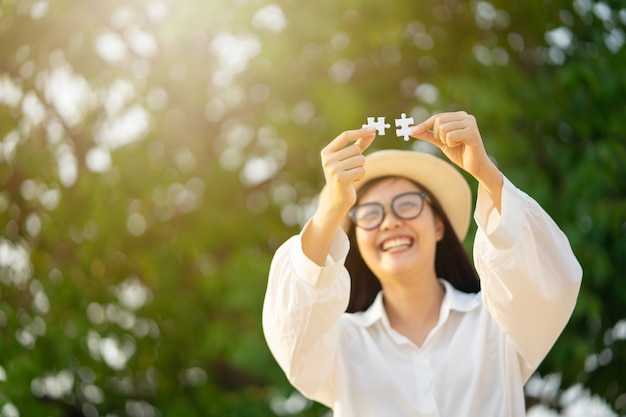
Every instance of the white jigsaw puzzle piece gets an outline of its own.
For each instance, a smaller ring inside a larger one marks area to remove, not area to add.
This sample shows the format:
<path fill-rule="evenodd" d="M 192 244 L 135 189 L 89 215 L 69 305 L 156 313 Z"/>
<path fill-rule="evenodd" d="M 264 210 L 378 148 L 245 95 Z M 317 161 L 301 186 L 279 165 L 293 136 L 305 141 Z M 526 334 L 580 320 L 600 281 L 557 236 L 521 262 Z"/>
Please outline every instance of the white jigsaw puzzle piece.
<path fill-rule="evenodd" d="M 379 118 L 372 117 L 368 117 L 367 120 L 367 124 L 363 124 L 362 127 L 364 128 L 371 127 L 375 127 L 379 135 L 385 135 L 385 129 L 392 127 L 389 123 L 385 123 L 385 117 L 377 117 Z"/>
<path fill-rule="evenodd" d="M 410 128 L 414 123 L 414 117 L 407 118 L 405 113 L 401 113 L 401 119 L 395 119 L 395 126 L 400 128 L 395 130 L 398 137 L 403 137 L 404 141 L 408 141 L 410 136 Z"/>

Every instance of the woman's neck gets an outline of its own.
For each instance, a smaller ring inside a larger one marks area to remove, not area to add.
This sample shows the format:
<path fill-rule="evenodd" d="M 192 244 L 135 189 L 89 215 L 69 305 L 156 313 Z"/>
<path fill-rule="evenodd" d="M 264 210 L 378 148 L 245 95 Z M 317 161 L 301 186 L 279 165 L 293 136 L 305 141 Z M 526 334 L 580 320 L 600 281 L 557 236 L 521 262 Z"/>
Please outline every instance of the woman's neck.
<path fill-rule="evenodd" d="M 438 321 L 442 302 L 445 294 L 445 287 L 434 277 L 429 279 L 419 280 L 411 280 L 411 285 L 383 285 L 383 296 L 385 308 L 391 327 L 409 339 L 418 346 L 421 346 Z"/>

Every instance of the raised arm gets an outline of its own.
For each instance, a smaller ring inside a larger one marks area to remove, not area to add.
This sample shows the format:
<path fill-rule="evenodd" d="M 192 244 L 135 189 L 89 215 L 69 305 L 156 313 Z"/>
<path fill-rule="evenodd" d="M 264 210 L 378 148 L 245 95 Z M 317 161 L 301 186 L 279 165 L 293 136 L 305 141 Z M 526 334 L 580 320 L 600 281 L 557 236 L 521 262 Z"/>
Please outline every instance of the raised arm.
<path fill-rule="evenodd" d="M 411 135 L 436 145 L 453 162 L 476 178 L 479 183 L 477 204 L 475 218 L 479 226 L 474 243 L 474 262 L 480 277 L 483 299 L 491 314 L 500 326 L 512 338 L 522 359 L 524 375 L 528 378 L 553 345 L 569 319 L 575 305 L 582 277 L 582 270 L 570 247 L 567 238 L 545 211 L 530 197 L 516 188 L 506 179 L 487 155 L 475 118 L 465 112 L 454 112 L 434 115 L 427 120 L 413 127 Z"/>
<path fill-rule="evenodd" d="M 348 238 L 339 226 L 356 200 L 355 181 L 361 178 L 364 173 L 364 158 L 361 154 L 375 138 L 375 129 L 360 129 L 342 133 L 325 147 L 321 155 L 326 184 L 315 213 L 298 236 L 294 236 L 278 249 L 272 262 L 263 310 L 263 327 L 266 339 L 271 351 L 292 384 L 308 397 L 328 405 L 332 403 L 337 366 L 335 362 L 338 349 L 338 321 L 347 308 L 350 294 L 350 279 L 344 264 L 349 248 Z"/>
<path fill-rule="evenodd" d="M 503 175 L 487 155 L 475 117 L 463 111 L 437 114 L 412 128 L 411 135 L 416 138 L 429 142 L 435 145 L 454 163 L 472 175 L 490 196 L 497 210 L 500 211 L 501 205 L 501 195 L 503 183 Z"/>
<path fill-rule="evenodd" d="M 302 248 L 307 257 L 320 266 L 324 265 L 334 236 L 341 223 L 356 200 L 356 194 L 354 183 L 364 175 L 364 165 L 365 159 L 362 153 L 374 140 L 376 131 L 373 127 L 343 132 L 332 141 L 321 152 L 322 165 L 326 181 L 326 186 L 320 195 L 317 210 L 302 232 Z"/>

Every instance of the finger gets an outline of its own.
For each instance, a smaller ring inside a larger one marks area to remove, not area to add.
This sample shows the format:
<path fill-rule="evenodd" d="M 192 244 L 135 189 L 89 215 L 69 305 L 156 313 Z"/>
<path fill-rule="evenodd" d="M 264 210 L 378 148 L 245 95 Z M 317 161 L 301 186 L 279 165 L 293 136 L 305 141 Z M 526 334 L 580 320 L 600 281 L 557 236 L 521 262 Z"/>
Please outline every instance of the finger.
<path fill-rule="evenodd" d="M 438 115 L 434 115 L 432 116 L 426 120 L 416 125 L 411 128 L 412 132 L 416 132 L 417 133 L 422 132 L 433 129 L 435 121 Z"/>
<path fill-rule="evenodd" d="M 448 131 L 465 129 L 465 128 L 469 127 L 469 124 L 467 120 L 452 120 L 446 121 L 442 120 L 439 124 L 439 129 L 445 131 L 443 132 L 448 132 Z"/>
<path fill-rule="evenodd" d="M 376 129 L 373 127 L 365 128 L 354 130 L 345 131 L 331 141 L 327 147 L 331 151 L 337 151 L 343 148 L 350 143 L 355 142 L 361 138 L 371 138 L 375 137 Z"/>
<path fill-rule="evenodd" d="M 365 158 L 362 154 L 360 148 L 355 144 L 354 144 L 338 150 L 340 151 L 330 153 L 327 158 L 323 157 L 322 160 L 322 164 L 325 172 L 330 175 L 333 176 L 360 166 L 363 166 L 365 162 Z"/>
<path fill-rule="evenodd" d="M 424 130 L 412 129 L 410 135 L 412 137 L 432 143 L 438 146 L 439 146 L 440 142 L 433 134 L 433 132 L 429 130 Z"/>
<path fill-rule="evenodd" d="M 448 112 L 435 114 L 426 120 L 412 127 L 417 131 L 432 130 L 436 128 L 436 123 L 442 124 L 454 120 L 461 120 L 467 118 L 468 114 L 463 111 L 457 112 Z"/>
<path fill-rule="evenodd" d="M 441 126 L 443 123 L 442 119 L 443 115 L 437 115 L 434 120 L 433 126 L 432 130 L 434 138 L 438 140 L 443 143 L 442 141 L 441 130 Z"/>
<path fill-rule="evenodd" d="M 328 183 L 343 184 L 350 184 L 362 177 L 365 171 L 364 167 L 365 157 L 359 153 L 343 160 L 335 160 L 326 164 L 324 168 L 326 179 Z"/>
<path fill-rule="evenodd" d="M 457 129 L 447 132 L 443 141 L 445 144 L 451 147 L 457 146 L 461 144 L 465 144 L 471 146 L 475 146 L 477 141 L 476 140 L 475 131 L 468 127 L 461 129 Z"/>
<path fill-rule="evenodd" d="M 460 137 L 458 132 L 463 132 L 464 135 L 468 133 L 467 129 L 468 127 L 466 120 L 454 120 L 447 122 L 439 120 L 436 136 L 441 142 L 449 145 L 448 141 L 451 136 L 450 135 L 454 133 L 454 137 L 458 139 Z"/>
<path fill-rule="evenodd" d="M 356 142 L 354 144 L 346 146 L 347 147 L 342 148 L 337 151 L 331 152 L 328 159 L 332 160 L 341 161 L 347 160 L 355 156 L 363 155 L 361 149 Z"/>
<path fill-rule="evenodd" d="M 372 135 L 365 136 L 360 138 L 355 142 L 358 147 L 360 148 L 361 152 L 365 151 L 372 144 L 376 137 L 375 131 L 376 132 L 375 127 L 374 129 L 374 134 Z"/>
<path fill-rule="evenodd" d="M 449 147 L 455 147 L 460 145 L 466 142 L 466 132 L 459 130 L 455 130 L 444 133 L 441 139 L 442 143 Z"/>
<path fill-rule="evenodd" d="M 441 143 L 439 139 L 436 135 L 434 131 L 436 122 L 438 115 L 433 115 L 428 119 L 412 127 L 410 131 L 410 136 L 422 140 L 426 141 L 440 147 Z"/>
<path fill-rule="evenodd" d="M 431 116 L 431 117 L 417 125 L 411 128 L 411 131 L 410 135 L 416 138 L 421 139 L 434 144 L 437 146 L 441 146 L 440 133 L 439 134 L 440 127 L 444 120 L 444 118 L 449 114 L 445 113 L 443 114 L 436 114 Z"/>

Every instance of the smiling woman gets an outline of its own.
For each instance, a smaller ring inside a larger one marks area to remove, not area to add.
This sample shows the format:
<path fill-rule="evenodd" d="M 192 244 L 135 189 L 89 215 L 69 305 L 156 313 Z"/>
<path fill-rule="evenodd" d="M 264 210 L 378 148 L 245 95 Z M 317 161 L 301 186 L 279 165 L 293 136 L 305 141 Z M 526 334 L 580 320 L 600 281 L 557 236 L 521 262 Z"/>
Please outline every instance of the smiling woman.
<path fill-rule="evenodd" d="M 625 339 L 608 338 L 610 327 L 623 317 L 626 289 L 619 271 L 626 270 L 623 222 L 626 148 L 623 144 L 624 39 L 625 15 L 618 1 L 557 0 L 549 7 L 526 7 L 529 2 L 372 0 L 367 2 L 246 0 L 0 0 L 0 366 L 0 413 L 9 416 L 130 416 L 280 415 L 321 416 L 326 409 L 293 393 L 266 346 L 258 318 L 270 259 L 282 241 L 306 224 L 321 183 L 319 154 L 331 132 L 341 132 L 367 115 L 405 115 L 425 121 L 434 110 L 472 109 L 489 128 L 485 143 L 515 184 L 531 192 L 570 237 L 588 272 L 582 298 L 565 336 L 542 364 L 542 371 L 562 373 L 564 387 L 581 380 L 623 414 L 626 398 L 621 370 L 626 368 Z M 422 213 L 401 232 L 372 233 L 387 250 L 389 265 L 420 266 L 426 233 L 422 221 L 435 200 L 427 200 Z M 377 276 L 358 273 L 349 263 L 358 252 L 357 229 L 343 214 L 340 222 L 354 228 L 345 264 L 351 280 L 328 278 L 344 259 L 333 251 L 316 284 L 337 281 L 356 292 L 359 277 L 370 277 L 379 290 L 367 290 L 369 299 L 356 303 L 350 292 L 340 292 L 352 318 L 363 316 L 382 288 Z M 137 277 L 153 296 L 135 311 L 116 291 L 130 277 Z M 62 370 L 73 374 L 73 384 L 63 398 L 41 397 L 38 382 L 52 384 Z M 383 225 L 399 224 L 390 207 L 395 195 L 369 194 L 364 186 L 354 198 L 379 199 L 387 214 Z M 378 140 L 374 147 L 431 150 L 432 144 Z M 429 364 L 417 354 L 394 377 Z M 482 276 L 483 294 L 510 284 Z M 449 274 L 435 265 L 436 275 L 458 289 Z M 511 225 L 510 212 L 504 204 L 502 224 Z M 350 205 L 316 218 L 331 219 Z M 358 363 L 362 357 L 346 354 L 346 364 Z M 469 313 L 451 308 L 449 320 Z M 395 390 L 387 398 L 401 398 L 403 390 Z M 490 308 L 501 298 L 488 299 Z"/>
<path fill-rule="evenodd" d="M 326 182 L 316 211 L 301 231 L 277 250 L 271 267 L 263 314 L 263 325 L 268 345 L 292 384 L 306 396 L 332 408 L 336 417 L 489 415 L 526 416 L 523 386 L 544 358 L 569 319 L 576 302 L 582 272 L 565 236 L 536 202 L 512 185 L 487 156 L 474 117 L 463 112 L 437 114 L 411 129 L 411 136 L 434 144 L 451 160 L 480 182 L 475 217 L 478 224 L 474 253 L 480 284 L 462 244 L 472 214 L 468 183 L 451 165 L 438 158 L 416 152 L 388 150 L 362 155 L 376 137 L 374 127 L 344 132 L 328 144 L 321 153 Z M 346 227 L 346 216 L 353 222 Z"/>

